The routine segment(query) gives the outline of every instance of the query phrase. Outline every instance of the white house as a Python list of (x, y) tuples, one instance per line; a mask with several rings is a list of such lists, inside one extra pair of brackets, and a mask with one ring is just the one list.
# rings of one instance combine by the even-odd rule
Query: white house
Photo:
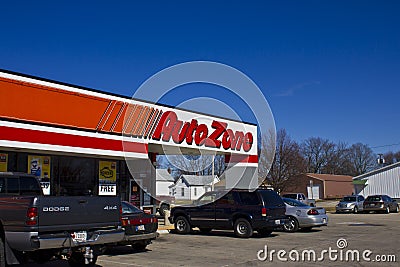
[(387, 195), (393, 198), (400, 198), (400, 162), (398, 162), (370, 172), (353, 178), (353, 182), (355, 190), (355, 193), (362, 195), (365, 197), (369, 195), (379, 195), (377, 194)]
[(168, 171), (167, 169), (156, 169), (156, 195), (159, 196), (166, 196), (170, 195), (170, 188), (173, 184), (174, 185), (175, 180)]
[(176, 200), (195, 200), (197, 199), (206, 192), (211, 191), (213, 186), (219, 181), (218, 177), (209, 175), (208, 176), (188, 175), (182, 175), (171, 188), (171, 192), (175, 197)]

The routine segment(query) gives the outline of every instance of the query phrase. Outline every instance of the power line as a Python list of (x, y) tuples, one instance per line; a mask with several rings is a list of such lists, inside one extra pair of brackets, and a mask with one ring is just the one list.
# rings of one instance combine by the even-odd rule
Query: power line
[(373, 148), (378, 148), (387, 147), (400, 145), (400, 143), (395, 143), (397, 144), (391, 144), (378, 146), (370, 147)]

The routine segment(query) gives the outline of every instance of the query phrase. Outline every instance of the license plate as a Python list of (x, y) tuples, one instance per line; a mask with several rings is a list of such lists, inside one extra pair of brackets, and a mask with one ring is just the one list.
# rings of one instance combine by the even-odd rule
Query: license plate
[(278, 225), (282, 224), (281, 223), (281, 220), (275, 220), (275, 224)]
[(144, 231), (145, 230), (145, 226), (144, 225), (140, 225), (138, 226), (137, 227), (137, 231)]
[(87, 232), (85, 231), (80, 231), (78, 232), (74, 232), (72, 235), (73, 240), (77, 242), (86, 242), (87, 238)]

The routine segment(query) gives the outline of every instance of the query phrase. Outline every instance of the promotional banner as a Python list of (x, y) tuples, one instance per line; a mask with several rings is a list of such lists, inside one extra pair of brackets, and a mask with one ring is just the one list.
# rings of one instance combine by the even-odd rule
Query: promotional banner
[(40, 181), (40, 182), (43, 192), (44, 195), (50, 195), (50, 175), (51, 161), (49, 156), (28, 155), (28, 173), (29, 173), (36, 176)]
[(99, 195), (116, 195), (116, 162), (108, 161), (99, 161)]
[(7, 172), (8, 156), (8, 154), (0, 154), (0, 171), (3, 172)]

